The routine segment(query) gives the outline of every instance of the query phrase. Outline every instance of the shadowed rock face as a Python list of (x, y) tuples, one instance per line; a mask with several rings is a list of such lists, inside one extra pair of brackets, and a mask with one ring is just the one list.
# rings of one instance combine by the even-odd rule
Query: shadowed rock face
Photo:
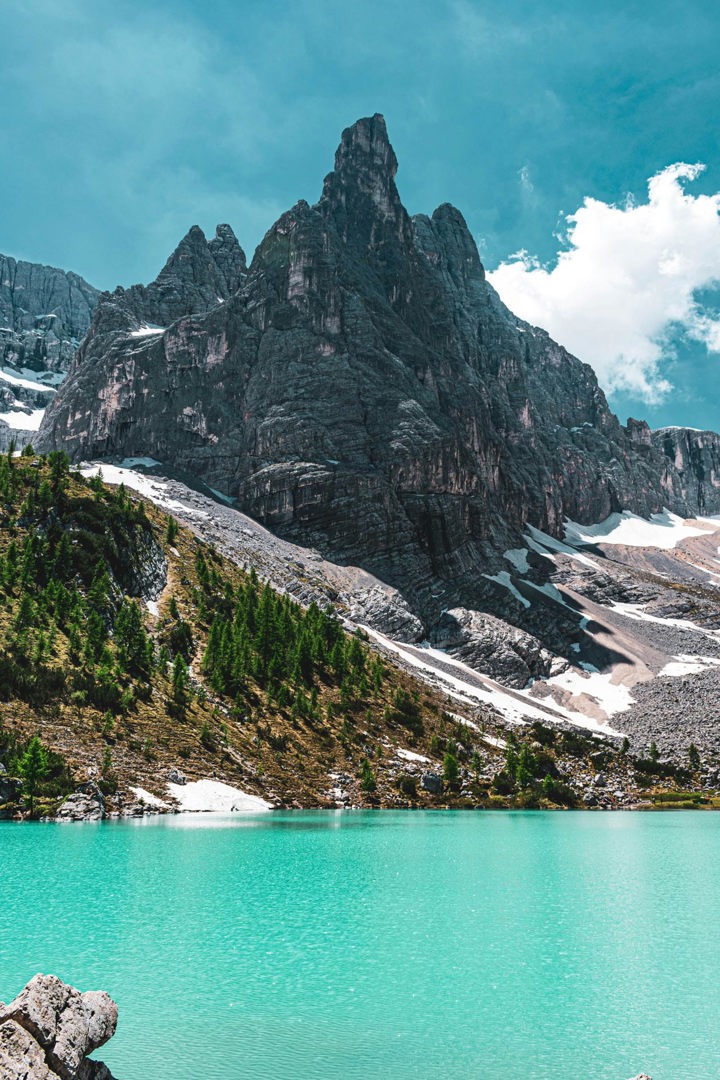
[(216, 251), (211, 261), (241, 287), (228, 301), (203, 314), (178, 319), (162, 334), (138, 336), (140, 322), (166, 323), (182, 314), (182, 304), (167, 301), (161, 280), (171, 264), (183, 266), (182, 280), (201, 281), (205, 297), (216, 287), (198, 230), (192, 230), (153, 286), (116, 292), (101, 303), (71, 373), (46, 415), (39, 439), (43, 448), (64, 447), (76, 461), (82, 457), (148, 455), (196, 476), (237, 499), (242, 508), (289, 539), (317, 547), (334, 560), (359, 564), (400, 588), (427, 616), (449, 607), (485, 607), (494, 586), (482, 577), (528, 522), (557, 535), (565, 518), (591, 523), (626, 508), (645, 515), (667, 505), (681, 512), (695, 510), (696, 487), (683, 478), (641, 425), (623, 429), (608, 407), (593, 372), (545, 334), (513, 316), (488, 284), (472, 237), (460, 212), (445, 203), (430, 216), (408, 217), (395, 186), (397, 164), (382, 117), (376, 114), (346, 129), (317, 205), (300, 202), (277, 221), (260, 244), (247, 275), (231, 242), (221, 235), (223, 258)]
[(107, 1067), (101, 1062), (87, 1060), (87, 1055), (106, 1043), (115, 1032), (118, 1012), (116, 1005), (106, 993), (98, 991), (80, 993), (54, 976), (36, 975), (9, 1005), (0, 1004), (0, 1080), (109, 1080), (113, 1079)]

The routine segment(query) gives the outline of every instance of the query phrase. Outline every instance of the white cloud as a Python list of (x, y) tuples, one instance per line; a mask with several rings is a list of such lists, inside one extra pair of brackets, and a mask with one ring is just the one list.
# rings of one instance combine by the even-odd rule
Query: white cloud
[(587, 197), (576, 213), (566, 216), (568, 250), (559, 253), (556, 265), (550, 270), (526, 252), (518, 253), (487, 276), (507, 305), (520, 317), (547, 330), (553, 337), (594, 368), (606, 391), (622, 390), (639, 395), (650, 403), (659, 401), (672, 387), (662, 372), (663, 361), (673, 358), (671, 336), (682, 333), (706, 346), (711, 352), (720, 352), (720, 317), (703, 307), (696, 293), (720, 283), (720, 194), (696, 195), (686, 193), (682, 182), (695, 180), (705, 166), (676, 163), (663, 170), (648, 181), (648, 202), (637, 205), (630, 197), (621, 207)]

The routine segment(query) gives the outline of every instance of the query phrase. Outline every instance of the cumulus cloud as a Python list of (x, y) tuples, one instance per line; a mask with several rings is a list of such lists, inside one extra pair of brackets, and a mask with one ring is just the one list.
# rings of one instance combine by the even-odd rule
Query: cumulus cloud
[(703, 304), (699, 291), (716, 287), (720, 281), (720, 194), (694, 195), (687, 192), (683, 183), (695, 180), (705, 167), (701, 164), (675, 163), (654, 176), (648, 181), (648, 201), (639, 205), (630, 199), (618, 206), (587, 197), (578, 211), (565, 217), (567, 249), (559, 253), (555, 267), (549, 268), (523, 250), (487, 275), (505, 303), (520, 317), (547, 330), (553, 337), (594, 368), (606, 391), (626, 391), (655, 404), (672, 389), (662, 367), (673, 355), (672, 341), (682, 334), (701, 343), (711, 352), (720, 352), (720, 317)]

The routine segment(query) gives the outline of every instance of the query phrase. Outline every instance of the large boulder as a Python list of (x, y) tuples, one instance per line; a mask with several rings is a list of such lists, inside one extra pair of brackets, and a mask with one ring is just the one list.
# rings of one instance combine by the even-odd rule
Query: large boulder
[(7, 776), (4, 772), (0, 772), (0, 805), (7, 803), (16, 801), (19, 797), (22, 790), (22, 782), (18, 779)]
[(0, 1080), (113, 1080), (105, 1064), (86, 1060), (87, 1055), (106, 1043), (116, 1030), (118, 1007), (106, 992), (98, 991), (81, 993), (55, 976), (37, 974), (8, 1006), (0, 1003)]
[(77, 791), (67, 797), (58, 810), (56, 816), (56, 821), (92, 821), (101, 820), (106, 817), (105, 800), (103, 794), (94, 782), (90, 781), (79, 787)]

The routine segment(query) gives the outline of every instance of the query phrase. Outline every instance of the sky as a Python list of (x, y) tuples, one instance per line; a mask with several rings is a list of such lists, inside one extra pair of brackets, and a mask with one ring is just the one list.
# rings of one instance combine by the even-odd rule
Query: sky
[(720, 14), (711, 0), (583, 3), (577, 0), (506, 0), (502, 5), (478, 0), (263, 0), (0, 0), (3, 44), (0, 85), (3, 110), (0, 182), (0, 252), (73, 270), (101, 289), (152, 279), (192, 223), (212, 233), (217, 222), (230, 222), (249, 255), (278, 215), (301, 198), (316, 202), (343, 128), (359, 117), (382, 111), (400, 164), (396, 183), (411, 214), (450, 201), (465, 214), (491, 280), (513, 311), (544, 328), (594, 368), (619, 417), (646, 417), (653, 427), (674, 423), (720, 430), (720, 195), (720, 144), (716, 133), (720, 92)]

